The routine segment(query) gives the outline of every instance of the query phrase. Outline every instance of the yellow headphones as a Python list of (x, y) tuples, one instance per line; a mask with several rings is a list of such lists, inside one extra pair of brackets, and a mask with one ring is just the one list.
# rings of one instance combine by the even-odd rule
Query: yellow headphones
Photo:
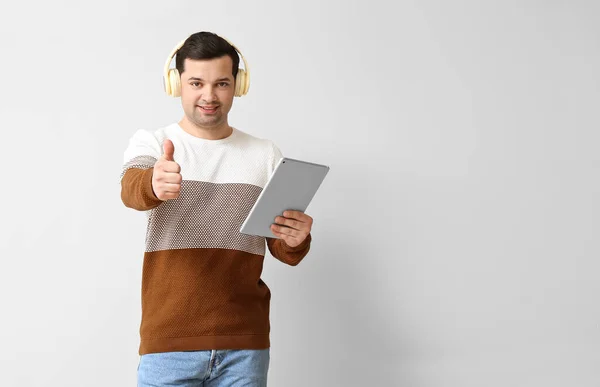
[[(176, 68), (169, 68), (172, 60), (174, 56), (183, 45), (187, 39), (187, 37), (177, 45), (170, 54), (165, 65), (163, 79), (163, 84), (165, 92), (170, 96), (177, 97), (181, 96), (181, 85), (180, 74)], [(240, 97), (248, 93), (250, 83), (249, 68), (247, 63), (244, 57), (238, 49), (227, 39), (223, 38), (235, 49), (242, 59), (245, 69), (239, 68), (235, 80), (235, 90), (234, 95)]]

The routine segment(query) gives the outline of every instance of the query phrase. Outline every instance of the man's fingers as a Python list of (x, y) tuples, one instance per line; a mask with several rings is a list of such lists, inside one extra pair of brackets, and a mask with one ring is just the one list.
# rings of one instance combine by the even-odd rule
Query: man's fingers
[(280, 238), (289, 246), (290, 246), (294, 247), (299, 245), (306, 237), (307, 236), (297, 237), (291, 236), (277, 231), (272, 228), (272, 232), (275, 236)]
[(160, 169), (165, 172), (172, 173), (180, 173), (181, 169), (181, 168), (178, 163), (177, 163), (173, 161), (162, 161), (160, 165)]
[(163, 200), (177, 199), (179, 197), (180, 193), (178, 191), (177, 193), (171, 192), (165, 192), (161, 195), (160, 199)]
[(283, 214), (284, 217), (289, 218), (295, 219), (301, 222), (306, 223), (310, 223), (312, 222), (312, 218), (304, 213), (300, 211), (292, 210), (285, 210)]
[(158, 180), (165, 183), (177, 184), (181, 184), (182, 180), (182, 176), (178, 173), (165, 172), (160, 175)]
[(275, 218), (275, 223), (289, 227), (298, 230), (302, 230), (300, 229), (306, 228), (307, 225), (297, 220), (292, 219), (279, 216)]
[(295, 229), (283, 226), (276, 225), (272, 224), (271, 229), (282, 234), (287, 235), (292, 237), (296, 237), (300, 235), (301, 233), (300, 231)]
[(175, 193), (179, 193), (181, 189), (181, 185), (180, 184), (172, 183), (163, 183), (162, 187), (165, 192)]
[(275, 235), (281, 238), (285, 238), (289, 239), (294, 237), (290, 235), (282, 232), (275, 228), (272, 225), (271, 230), (273, 233)]
[(174, 161), (174, 146), (171, 140), (167, 139), (165, 139), (163, 143), (163, 153), (162, 157), (166, 160), (170, 161)]

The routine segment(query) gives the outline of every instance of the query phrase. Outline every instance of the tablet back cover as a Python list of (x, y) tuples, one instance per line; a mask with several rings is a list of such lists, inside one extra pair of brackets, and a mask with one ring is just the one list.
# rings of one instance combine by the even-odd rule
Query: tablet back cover
[(270, 228), (274, 221), (276, 216), (282, 215), (285, 210), (296, 210), (305, 212), (329, 170), (328, 166), (283, 157), (278, 164), (240, 229), (240, 233), (276, 238)]

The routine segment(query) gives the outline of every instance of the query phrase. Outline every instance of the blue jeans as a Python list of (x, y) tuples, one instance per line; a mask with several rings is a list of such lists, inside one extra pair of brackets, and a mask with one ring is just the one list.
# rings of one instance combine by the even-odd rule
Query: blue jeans
[(202, 386), (207, 387), (267, 387), (267, 375), (270, 357), (269, 349), (262, 350), (217, 350), (153, 353), (141, 355), (138, 367), (138, 387), (160, 387), (167, 386), (198, 387)]

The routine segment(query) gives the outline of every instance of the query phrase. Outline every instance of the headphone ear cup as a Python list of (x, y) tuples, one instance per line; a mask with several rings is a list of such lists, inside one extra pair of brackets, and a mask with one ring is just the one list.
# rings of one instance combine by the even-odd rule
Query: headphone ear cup
[(167, 94), (174, 97), (180, 97), (181, 93), (181, 89), (180, 78), (178, 71), (175, 67), (174, 69), (170, 69), (168, 73), (168, 81), (167, 79), (168, 87)]
[(248, 90), (248, 78), (246, 73), (244, 69), (239, 68), (236, 77), (236, 83), (235, 96), (242, 96), (246, 94)]

